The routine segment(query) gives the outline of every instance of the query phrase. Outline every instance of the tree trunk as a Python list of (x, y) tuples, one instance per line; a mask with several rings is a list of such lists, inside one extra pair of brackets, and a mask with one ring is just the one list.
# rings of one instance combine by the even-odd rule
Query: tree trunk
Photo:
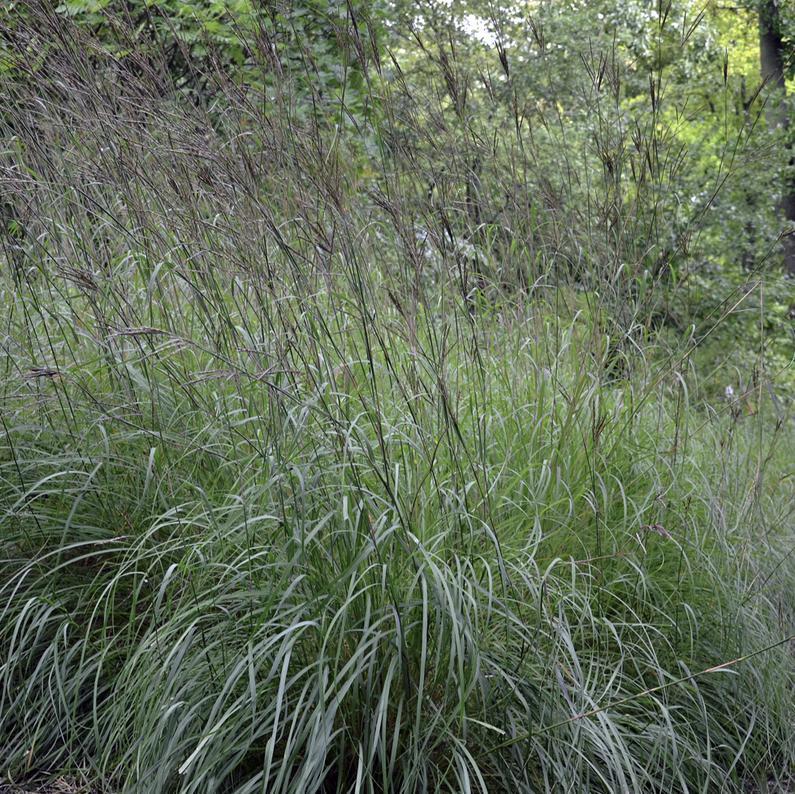
[[(782, 23), (778, 0), (761, 0), (759, 15), (761, 76), (771, 91), (769, 103), (768, 122), (771, 128), (779, 128), (786, 139), (789, 120), (784, 73), (784, 45), (781, 32)], [(795, 177), (792, 172), (795, 162), (795, 158), (791, 155), (789, 159), (789, 172), (782, 187), (782, 194), (778, 204), (778, 211), (787, 223), (783, 239), (784, 259), (785, 270), (791, 275), (795, 277)]]

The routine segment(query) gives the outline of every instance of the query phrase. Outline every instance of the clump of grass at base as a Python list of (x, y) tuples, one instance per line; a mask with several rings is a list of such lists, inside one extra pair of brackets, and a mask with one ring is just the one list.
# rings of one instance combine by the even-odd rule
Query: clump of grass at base
[[(196, 107), (152, 95), (143, 77), (124, 73), (123, 98), (168, 113), (118, 119), (110, 132), (90, 106), (76, 108), (44, 79), (42, 127), (59, 140), (42, 150), (26, 139), (10, 159), (36, 176), (18, 185), (35, 209), (22, 272), (4, 269), (0, 298), (5, 311), (0, 436), (0, 769), (11, 778), (68, 773), (107, 790), (146, 792), (489, 791), (736, 791), (786, 775), (795, 761), (791, 719), (795, 700), (791, 609), (777, 603), (793, 578), (783, 526), (792, 518), (791, 423), (699, 404), (697, 380), (687, 372), (689, 350), (659, 351), (606, 337), (598, 309), (589, 317), (566, 304), (573, 290), (540, 288), (513, 300), (485, 288), (474, 297), (463, 289), (461, 271), (428, 273), (425, 287), (385, 265), (405, 257), (403, 230), (379, 205), (341, 206), (327, 186), (308, 189), (313, 141), (294, 130), (290, 157), (258, 184), (248, 168), (248, 138), (222, 137)], [(172, 185), (169, 173), (193, 174), (199, 163), (210, 170), (191, 192)], [(317, 260), (324, 224), (335, 227), (334, 251)], [(108, 147), (126, 159), (127, 169), (106, 167)], [(54, 64), (76, 81), (69, 52)], [(692, 675), (752, 653), (752, 661)], [(615, 364), (616, 350), (631, 364), (623, 374)], [(24, 87), (15, 112), (27, 120)], [(290, 190), (263, 195), (278, 182)]]

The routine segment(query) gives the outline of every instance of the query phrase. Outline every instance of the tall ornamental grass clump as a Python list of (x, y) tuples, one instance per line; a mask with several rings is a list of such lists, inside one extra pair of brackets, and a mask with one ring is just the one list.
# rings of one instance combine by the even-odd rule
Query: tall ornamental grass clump
[(638, 303), (614, 323), (611, 300), (541, 257), (534, 282), (509, 293), (463, 255), (426, 247), (419, 222), (392, 193), (366, 186), (327, 131), (279, 114), (218, 77), (225, 102), (206, 107), (168, 83), (156, 60), (127, 60), (102, 52), (73, 28), (38, 58), (40, 27), (15, 31), (29, 47), (4, 79), (2, 179), (17, 218), (4, 244), (0, 290), (0, 771), (10, 780), (69, 774), (100, 790), (140, 792), (729, 791), (783, 784), (795, 761), (793, 631), (791, 417), (775, 414), (763, 391), (710, 406), (702, 402), (689, 357), (713, 326), (696, 328), (676, 350), (658, 347)]

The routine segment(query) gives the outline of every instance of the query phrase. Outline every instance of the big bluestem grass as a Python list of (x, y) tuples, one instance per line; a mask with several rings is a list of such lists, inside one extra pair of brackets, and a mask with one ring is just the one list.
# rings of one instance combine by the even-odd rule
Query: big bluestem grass
[[(727, 791), (784, 780), (795, 760), (793, 634), (791, 423), (761, 399), (753, 416), (740, 401), (705, 406), (688, 356), (712, 326), (698, 328), (674, 350), (654, 346), (647, 297), (625, 286), (625, 266), (602, 257), (573, 272), (558, 230), (508, 245), (479, 226), (474, 257), (445, 217), (460, 205), (419, 204), (406, 164), (388, 154), (374, 188), (345, 161), (345, 136), (290, 118), (289, 82), (266, 102), (216, 78), (217, 103), (208, 107), (174, 90), (154, 60), (110, 57), (63, 20), (43, 13), (37, 27), (15, 29), (17, 62), (3, 84), (3, 183), (25, 230), (4, 248), (0, 475), (0, 768), (9, 779), (66, 773), (103, 790), (148, 792)], [(384, 91), (384, 125), (396, 110)], [(752, 653), (753, 659), (699, 674)]]

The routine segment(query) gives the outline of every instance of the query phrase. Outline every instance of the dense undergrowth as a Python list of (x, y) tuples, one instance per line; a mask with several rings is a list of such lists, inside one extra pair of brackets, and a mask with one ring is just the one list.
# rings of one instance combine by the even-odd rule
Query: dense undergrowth
[[(658, 308), (617, 270), (561, 275), (555, 251), (543, 249), (515, 286), (434, 233), (431, 209), (421, 220), (407, 211), (399, 173), (385, 173), (376, 192), (345, 170), (344, 144), (261, 110), (242, 94), (219, 111), (166, 92), (156, 68), (109, 58), (87, 63), (75, 32), (26, 78), (24, 63), (5, 81), (3, 180), (28, 213), (24, 232), (5, 241), (0, 300), (3, 309), (0, 414), (0, 771), (11, 780), (57, 773), (81, 776), (98, 790), (147, 792), (488, 791), (739, 791), (785, 784), (795, 762), (794, 615), (792, 418), (761, 358), (745, 389), (725, 398), (703, 390), (694, 359), (739, 304), (760, 305), (770, 281), (758, 273), (688, 332), (656, 334)], [(527, 249), (516, 249), (505, 271), (528, 261)]]

